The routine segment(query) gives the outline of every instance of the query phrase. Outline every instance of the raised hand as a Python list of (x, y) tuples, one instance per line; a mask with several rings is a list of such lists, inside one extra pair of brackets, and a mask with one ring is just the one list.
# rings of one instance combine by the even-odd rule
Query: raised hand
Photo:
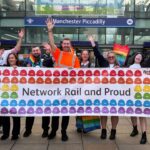
[(23, 38), (25, 33), (24, 29), (20, 29), (22, 30), (18, 31), (18, 34), (19, 38)]
[(88, 39), (90, 42), (94, 42), (94, 38), (91, 34), (89, 37), (88, 35)]
[(46, 21), (46, 26), (47, 24), (48, 31), (52, 31), (52, 30), (54, 27), (54, 23), (52, 18), (48, 18)]
[(53, 32), (52, 31), (54, 27), (54, 23), (52, 18), (47, 18), (47, 20), (45, 22), (47, 26), (48, 31), (49, 43), (51, 48), (50, 48), (52, 51), (53, 53), (56, 49), (56, 46), (54, 40)]
[(15, 47), (14, 46), (14, 50), (13, 48), (11, 52), (14, 53), (18, 53), (20, 51), (22, 42), (25, 32), (24, 28), (23, 30), (22, 28), (19, 32), (18, 30), (18, 36), (19, 38), (17, 43)]
[(25, 33), (25, 30), (24, 29), (20, 29), (22, 30), (18, 31), (18, 36), (21, 38), (23, 38)]
[(93, 36), (90, 35), (89, 37), (88, 35), (88, 39), (91, 43), (93, 48), (96, 44), (95, 43), (94, 37), (93, 39)]

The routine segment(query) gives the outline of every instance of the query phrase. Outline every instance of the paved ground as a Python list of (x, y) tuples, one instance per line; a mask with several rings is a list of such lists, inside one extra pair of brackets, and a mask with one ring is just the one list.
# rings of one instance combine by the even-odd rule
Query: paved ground
[[(140, 135), (132, 139), (129, 135), (132, 129), (131, 128), (130, 118), (120, 118), (120, 120), (117, 131), (117, 137), (115, 141), (110, 141), (109, 139), (105, 140), (101, 140), (100, 137), (100, 130), (97, 130), (93, 132), (86, 134), (77, 134), (74, 126), (75, 122), (75, 118), (71, 118), (70, 124), (68, 129), (69, 141), (64, 143), (65, 142), (61, 142), (61, 138), (60, 129), (58, 132), (56, 139), (49, 141), (46, 139), (42, 139), (41, 136), (42, 132), (41, 125), (41, 118), (37, 118), (33, 129), (33, 134), (28, 138), (23, 138), (22, 135), (24, 131), (24, 119), (22, 119), (22, 125), (21, 136), (19, 140), (15, 142), (11, 141), (10, 139), (5, 141), (0, 141), (0, 150), (148, 150), (150, 149), (150, 145), (149, 141), (146, 145), (140, 145), (139, 143), (140, 139)], [(111, 129), (110, 125), (110, 121), (109, 119), (108, 128), (108, 136), (109, 138), (110, 129)], [(150, 142), (150, 127), (148, 130), (148, 139)], [(148, 122), (150, 125), (150, 120)]]

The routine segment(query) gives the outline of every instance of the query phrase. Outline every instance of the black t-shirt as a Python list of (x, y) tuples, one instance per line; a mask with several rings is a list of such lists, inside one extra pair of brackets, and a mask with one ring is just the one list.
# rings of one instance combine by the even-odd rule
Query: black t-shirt
[(52, 56), (51, 56), (47, 54), (43, 54), (42, 58), (43, 60), (43, 66), (46, 67), (53, 67), (54, 66), (54, 62), (53, 61)]

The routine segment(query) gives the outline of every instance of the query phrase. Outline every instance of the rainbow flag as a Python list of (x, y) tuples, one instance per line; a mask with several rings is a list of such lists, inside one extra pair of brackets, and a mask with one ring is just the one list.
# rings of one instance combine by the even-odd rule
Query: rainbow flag
[(33, 55), (31, 53), (29, 58), (32, 63), (33, 64), (34, 64), (36, 60), (35, 59)]
[(76, 119), (76, 127), (85, 131), (85, 132), (89, 132), (94, 130), (99, 129), (101, 128), (100, 121), (100, 117), (98, 116), (80, 116), (79, 118), (79, 115)]
[(123, 66), (130, 51), (130, 47), (129, 49), (128, 45), (126, 45), (114, 44), (113, 49), (114, 53), (116, 54), (116, 58), (120, 66)]

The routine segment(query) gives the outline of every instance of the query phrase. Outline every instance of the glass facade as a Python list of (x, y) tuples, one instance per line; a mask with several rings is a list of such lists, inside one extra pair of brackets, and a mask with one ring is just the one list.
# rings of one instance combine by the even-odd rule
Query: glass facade
[[(94, 35), (94, 36), (100, 47), (110, 48), (114, 42), (122, 44), (126, 44), (130, 45), (135, 48), (141, 48), (144, 42), (150, 42), (150, 0), (102, 0), (99, 2), (101, 6), (101, 10), (99, 16), (102, 17), (115, 17), (113, 18), (119, 17), (136, 18), (136, 24), (135, 28), (54, 28), (54, 37), (57, 44), (65, 37), (69, 37), (74, 41), (87, 41), (87, 35)], [(0, 40), (17, 40), (17, 34), (19, 29), (24, 26), (24, 16), (35, 16), (35, 0), (0, 0)], [(22, 45), (30, 45), (34, 44), (41, 45), (41, 43), (48, 40), (47, 32), (46, 28), (40, 27), (25, 27), (26, 35)]]

